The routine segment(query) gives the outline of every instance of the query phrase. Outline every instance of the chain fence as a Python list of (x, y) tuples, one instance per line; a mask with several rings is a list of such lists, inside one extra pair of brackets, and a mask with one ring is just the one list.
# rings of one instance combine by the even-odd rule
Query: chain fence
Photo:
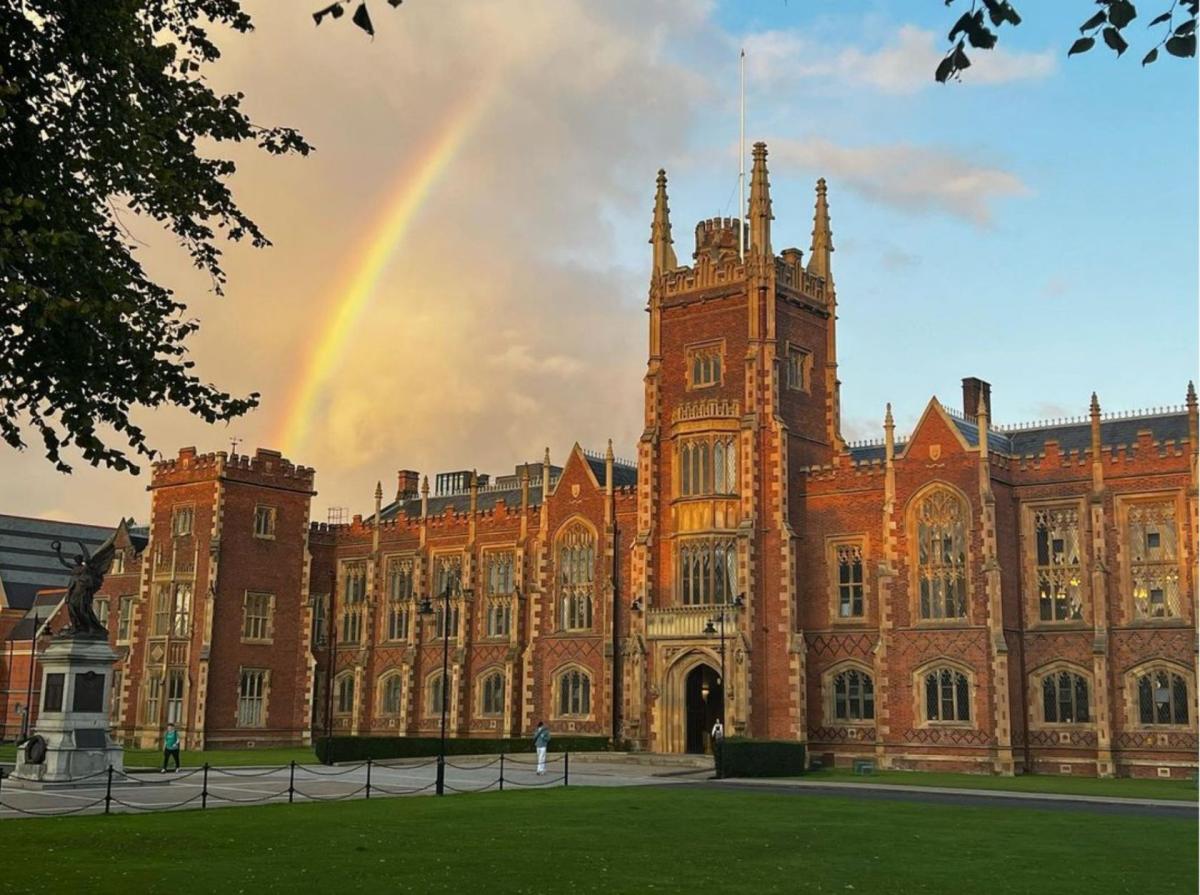
[[(38, 817), (199, 809), (228, 805), (272, 804), (340, 801), (425, 794), (470, 793), (569, 785), (570, 758), (567, 752), (548, 755), (542, 765), (530, 758), (503, 754), (483, 760), (453, 762), (440, 757), (419, 761), (369, 759), (352, 765), (306, 765), (292, 761), (285, 765), (239, 769), (214, 766), (206, 762), (200, 767), (173, 771), (165, 780), (152, 771), (133, 773), (111, 767), (82, 777), (57, 782), (49, 789), (21, 789), (9, 782), (10, 775), (0, 769), (0, 818), (6, 810), (20, 816)], [(455, 785), (447, 781), (447, 771), (460, 772)], [(403, 777), (416, 777), (412, 785), (400, 785)], [(32, 805), (39, 800), (49, 800), (60, 804)], [(432, 767), (434, 780), (422, 782)]]

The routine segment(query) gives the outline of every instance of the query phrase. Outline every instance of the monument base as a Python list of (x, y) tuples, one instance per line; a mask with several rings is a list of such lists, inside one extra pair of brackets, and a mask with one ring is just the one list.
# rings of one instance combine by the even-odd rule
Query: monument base
[(51, 641), (40, 660), (43, 671), (40, 709), (33, 735), (45, 741), (45, 754), (40, 761), (25, 747), (19, 748), (15, 770), (6, 783), (19, 787), (31, 784), (40, 788), (100, 783), (110, 766), (116, 771), (123, 771), (123, 747), (113, 741), (109, 733), (108, 707), (111, 690), (113, 664), (118, 657), (105, 639), (61, 636)]

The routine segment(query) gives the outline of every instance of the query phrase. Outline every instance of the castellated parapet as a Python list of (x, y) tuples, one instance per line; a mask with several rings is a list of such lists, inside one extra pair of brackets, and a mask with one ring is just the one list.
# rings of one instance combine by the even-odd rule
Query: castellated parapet
[(195, 447), (181, 448), (176, 458), (153, 463), (151, 487), (195, 483), (219, 478), (244, 483), (296, 491), (312, 491), (315, 475), (313, 468), (293, 464), (278, 451), (258, 447), (253, 456), (222, 451), (198, 454)]

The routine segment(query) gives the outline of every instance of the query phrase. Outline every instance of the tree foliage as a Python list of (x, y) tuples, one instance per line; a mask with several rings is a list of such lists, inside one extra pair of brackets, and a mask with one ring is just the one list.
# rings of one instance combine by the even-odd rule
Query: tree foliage
[[(939, 83), (958, 78), (972, 63), (966, 51), (968, 45), (974, 49), (990, 50), (997, 45), (1000, 28), (1005, 25), (1018, 26), (1022, 20), (1016, 9), (1006, 0), (971, 0), (971, 6), (955, 22), (948, 35), (949, 49), (935, 70), (935, 78)], [(1129, 48), (1127, 27), (1139, 16), (1136, 7), (1130, 0), (1094, 0), (1098, 9), (1081, 24), (1079, 31), (1082, 36), (1074, 41), (1066, 55), (1071, 56), (1089, 51), (1095, 46), (1098, 37), (1119, 57)], [(1142, 58), (1143, 67), (1158, 60), (1160, 48), (1176, 58), (1195, 57), (1197, 16), (1200, 0), (1172, 0), (1169, 8), (1152, 19), (1147, 27), (1155, 31), (1157, 42)], [(948, 8), (956, 0), (944, 0)]]
[(294, 129), (255, 125), (242, 110), (243, 94), (214, 93), (203, 77), (207, 67), (220, 57), (215, 31), (250, 32), (253, 24), (238, 0), (0, 0), (0, 434), (12, 448), (25, 448), (24, 434), (40, 436), (47, 458), (63, 471), (70, 471), (62, 450), (72, 444), (89, 463), (137, 473), (136, 458), (155, 454), (129, 413), (136, 407), (178, 406), (211, 423), (237, 417), (256, 405), (258, 396), (235, 397), (197, 377), (185, 343), (198, 328), (172, 290), (152, 280), (137, 259), (135, 241), (122, 224), (121, 207), (159, 222), (210, 278), (218, 295), (225, 282), (219, 237), (266, 247), (270, 241), (236, 203), (227, 183), (235, 163), (217, 156), (221, 143), (251, 141), (270, 154), (308, 153), (311, 148)]

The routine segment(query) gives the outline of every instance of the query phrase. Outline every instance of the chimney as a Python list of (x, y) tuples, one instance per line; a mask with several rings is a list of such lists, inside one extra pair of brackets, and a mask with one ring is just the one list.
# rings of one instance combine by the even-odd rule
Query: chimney
[(398, 484), (396, 500), (408, 500), (419, 498), (420, 478), (418, 471), (403, 469), (398, 472)]
[(973, 418), (977, 415), (981, 399), (986, 409), (989, 420), (994, 419), (990, 397), (991, 384), (976, 377), (962, 378), (963, 404), (963, 412), (968, 418)]

